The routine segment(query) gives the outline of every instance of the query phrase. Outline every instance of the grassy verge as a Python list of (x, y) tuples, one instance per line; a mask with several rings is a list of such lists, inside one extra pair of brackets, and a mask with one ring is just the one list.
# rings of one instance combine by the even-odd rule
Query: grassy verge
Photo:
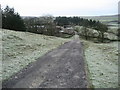
[(47, 36), (38, 34), (35, 34), (27, 32), (19, 32), (8, 30), (3, 29), (2, 36), (2, 47), (3, 45), (2, 52), (2, 75), (0, 77), (2, 77), (2, 80), (8, 79), (11, 76), (16, 73), (27, 65), (35, 61), (36, 61), (37, 58), (43, 55), (49, 51), (55, 48), (56, 48), (62, 44), (63, 44), (71, 39), (65, 39), (51, 36)]
[(82, 41), (84, 45), (85, 57), (87, 65), (89, 70), (89, 74), (90, 74), (89, 76), (92, 83), (94, 88), (117, 88), (118, 86), (118, 42), (106, 43), (102, 44), (101, 42), (101, 44), (97, 44), (89, 41), (82, 40)]

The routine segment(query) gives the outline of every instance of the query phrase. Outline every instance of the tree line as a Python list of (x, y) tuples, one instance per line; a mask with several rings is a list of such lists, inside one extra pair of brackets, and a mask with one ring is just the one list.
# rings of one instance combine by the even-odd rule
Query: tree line
[(75, 26), (76, 25), (83, 26), (89, 28), (91, 28), (102, 31), (102, 28), (104, 32), (105, 31), (108, 29), (107, 25), (101, 23), (101, 22), (90, 19), (86, 19), (78, 17), (56, 17), (56, 19), (54, 21), (56, 24), (61, 26), (70, 25)]
[(91, 28), (96, 29), (100, 34), (100, 38), (101, 36), (103, 42), (104, 37), (104, 33), (107, 32), (108, 28), (107, 25), (102, 24), (101, 22), (90, 19), (86, 19), (79, 17), (59, 17), (61, 16), (57, 17), (50, 16), (34, 17), (29, 17), (23, 18), (16, 12), (15, 12), (14, 8), (10, 8), (9, 6), (5, 6), (7, 7), (3, 10), (2, 11), (2, 28), (14, 30), (19, 31), (25, 31), (35, 33), (48, 35), (55, 36), (59, 36), (60, 31), (56, 29), (56, 26), (61, 26), (65, 28), (67, 25), (74, 26), (78, 25), (81, 26), (85, 27), (84, 31), (87, 32), (87, 29), (86, 28)]
[(76, 26), (76, 25), (85, 27), (83, 28), (84, 32), (84, 35), (87, 41), (89, 35), (88, 34), (88, 29), (86, 28), (91, 28), (97, 30), (99, 34), (99, 37), (98, 37), (102, 43), (104, 40), (104, 33), (107, 32), (108, 28), (107, 25), (101, 23), (101, 22), (90, 19), (86, 19), (78, 17), (59, 17), (61, 16), (57, 17), (56, 18), (54, 21), (57, 25), (63, 26), (68, 25)]
[(101, 23), (99, 21), (91, 20), (93, 19), (88, 20), (90, 19), (86, 19), (79, 17), (62, 17), (58, 16), (60, 17), (56, 17), (56, 19), (54, 20), (56, 24), (60, 26), (69, 25), (78, 25), (88, 27), (95, 27), (99, 24)]
[(43, 16), (41, 17), (28, 17), (24, 18), (25, 25), (26, 27), (26, 31), (35, 33), (40, 34), (48, 35), (52, 36), (56, 36), (59, 32), (56, 30), (56, 26), (53, 19), (55, 17), (49, 16)]

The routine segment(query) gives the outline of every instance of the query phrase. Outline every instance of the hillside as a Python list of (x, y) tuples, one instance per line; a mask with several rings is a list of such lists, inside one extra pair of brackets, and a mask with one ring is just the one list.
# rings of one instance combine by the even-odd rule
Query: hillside
[(82, 17), (88, 19), (98, 20), (103, 23), (108, 25), (113, 28), (117, 28), (118, 26), (118, 15), (107, 15), (109, 16), (105, 15), (107, 16), (87, 16), (83, 17), (85, 16)]
[(70, 40), (71, 39), (65, 39), (51, 36), (47, 36), (38, 34), (35, 34), (27, 32), (20, 32), (9, 30), (7, 30), (3, 29), (2, 32), (3, 30), (2, 35), (3, 33), (2, 39), (2, 43), (3, 47), (2, 48), (2, 52), (3, 56), (2, 57), (3, 60), (2, 65), (3, 63), (2, 79), (4, 80), (8, 78), (23, 68), (30, 63), (36, 61), (37, 58), (43, 55), (47, 52), (53, 49), (66, 42)]

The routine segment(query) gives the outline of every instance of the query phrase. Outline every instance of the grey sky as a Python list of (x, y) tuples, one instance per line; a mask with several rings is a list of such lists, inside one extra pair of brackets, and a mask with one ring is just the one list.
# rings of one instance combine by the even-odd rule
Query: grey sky
[(39, 16), (47, 14), (50, 14), (54, 16), (60, 16), (58, 15), (67, 16), (94, 16), (98, 15), (96, 16), (103, 15), (113, 15), (118, 13), (118, 4), (119, 0), (0, 0), (1, 5), (2, 3), (2, 8), (5, 8), (6, 4), (7, 5), (11, 7), (14, 7), (17, 12), (22, 16)]

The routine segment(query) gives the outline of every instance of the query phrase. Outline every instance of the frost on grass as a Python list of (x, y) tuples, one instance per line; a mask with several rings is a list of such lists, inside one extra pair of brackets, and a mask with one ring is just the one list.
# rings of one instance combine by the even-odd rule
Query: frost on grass
[(90, 74), (90, 78), (92, 82), (94, 87), (97, 88), (113, 88), (118, 87), (118, 42), (115, 42), (103, 44), (97, 44), (87, 41), (83, 40), (85, 47), (85, 56), (88, 66), (88, 67)]
[(9, 30), (5, 30), (4, 28), (3, 32), (2, 43), (3, 47), (2, 52), (3, 50), (3, 56), (2, 54), (3, 59), (2, 64), (3, 64), (2, 69), (3, 67), (2, 74), (2, 79), (4, 80), (8, 78), (12, 75), (20, 70), (30, 63), (36, 61), (37, 58), (43, 55), (49, 51), (70, 40), (70, 39), (57, 38), (57, 37), (41, 35), (40, 34), (36, 34), (25, 32), (18, 32)]

